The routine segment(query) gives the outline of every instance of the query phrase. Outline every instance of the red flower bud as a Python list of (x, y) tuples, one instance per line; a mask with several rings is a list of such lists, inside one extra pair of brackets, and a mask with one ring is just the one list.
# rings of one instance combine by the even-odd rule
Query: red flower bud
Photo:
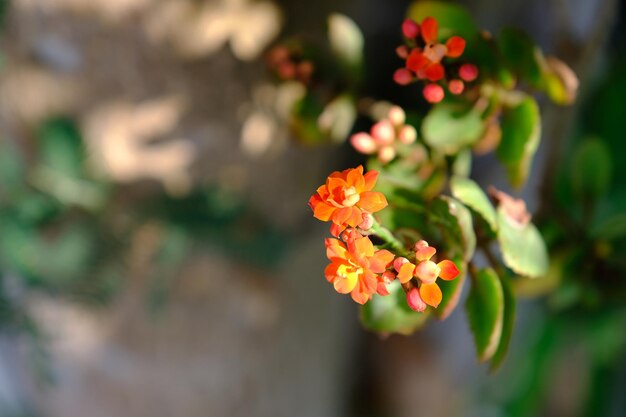
[(478, 69), (475, 65), (471, 64), (463, 64), (459, 69), (459, 75), (461, 79), (467, 82), (470, 82), (476, 79), (478, 75)]
[(422, 91), (424, 98), (430, 103), (437, 103), (444, 99), (444, 90), (440, 85), (432, 83), (433, 84), (427, 84)]
[(396, 70), (393, 76), (394, 82), (395, 82), (400, 85), (406, 85), (410, 84), (413, 80), (413, 76), (412, 74), (408, 69), (404, 68), (399, 68), (401, 69)]
[(406, 294), (406, 298), (408, 306), (413, 310), (417, 312), (422, 312), (426, 310), (427, 305), (422, 299), (419, 293), (418, 288), (414, 287)]
[(405, 38), (413, 39), (416, 38), (419, 34), (420, 28), (418, 24), (414, 21), (410, 19), (405, 19), (402, 24), (402, 32)]
[(454, 95), (458, 95), (462, 93), (464, 89), (464, 82), (458, 79), (454, 79), (449, 82), (448, 87), (449, 91)]

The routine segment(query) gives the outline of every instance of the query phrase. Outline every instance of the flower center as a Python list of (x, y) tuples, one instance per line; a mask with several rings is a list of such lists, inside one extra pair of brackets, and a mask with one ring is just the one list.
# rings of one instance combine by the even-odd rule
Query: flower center
[(423, 55), (427, 58), (434, 63), (439, 63), (444, 56), (447, 52), (447, 47), (442, 44), (429, 44), (424, 48)]
[(362, 267), (359, 267), (350, 262), (350, 264), (343, 264), (338, 267), (337, 271), (337, 275), (343, 278), (348, 279), (355, 279), (359, 277), (364, 271)]
[(348, 187), (350, 188), (346, 188), (343, 190), (344, 198), (341, 204), (345, 207), (349, 207), (353, 206), (357, 203), (358, 203), (360, 199), (360, 194), (356, 191), (355, 187)]

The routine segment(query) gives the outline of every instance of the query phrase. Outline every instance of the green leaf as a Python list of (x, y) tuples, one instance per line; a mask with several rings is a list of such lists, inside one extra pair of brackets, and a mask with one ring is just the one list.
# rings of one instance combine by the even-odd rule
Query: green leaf
[(526, 181), (533, 157), (538, 147), (541, 133), (541, 123), (539, 109), (535, 99), (527, 95), (518, 105), (512, 108), (505, 109), (503, 113), (501, 124), (502, 135), (500, 143), (497, 149), (497, 155), (506, 168), (508, 174), (509, 180), (513, 186), (519, 187)]
[(575, 195), (584, 200), (594, 200), (606, 193), (610, 185), (612, 169), (612, 161), (611, 154), (607, 146), (601, 139), (595, 138), (588, 138), (580, 143), (577, 147), (574, 154), (571, 169), (572, 187)]
[(425, 17), (434, 17), (439, 22), (439, 27), (438, 40), (443, 41), (454, 35), (462, 36), (466, 39), (476, 36), (478, 29), (471, 16), (465, 8), (456, 4), (448, 2), (432, 1), (417, 1), (412, 3), (407, 13), (407, 16), (420, 24)]
[(358, 69), (362, 62), (363, 58), (363, 49), (364, 41), (362, 33), (354, 21), (345, 15), (334, 13), (328, 17), (328, 35), (331, 49), (343, 64), (352, 69)]
[(535, 226), (530, 222), (525, 225), (522, 225), (510, 218), (502, 207), (499, 207), (497, 211), (498, 225), (498, 240), (505, 265), (518, 274), (534, 278), (542, 276), (547, 273), (549, 265), (549, 259), (545, 243), (541, 235)]
[(505, 65), (521, 80), (525, 81), (535, 88), (541, 88), (543, 85), (543, 78), (542, 63), (544, 59), (540, 50), (529, 36), (520, 30), (509, 28), (505, 28), (499, 33), (497, 41), (500, 53)]
[(453, 196), (482, 216), (482, 218), (486, 221), (493, 231), (497, 231), (497, 223), (495, 210), (489, 199), (477, 183), (470, 179), (456, 176), (450, 180), (450, 186)]
[(433, 202), (431, 217), (434, 221), (443, 227), (443, 232), (447, 242), (451, 245), (451, 248), (456, 248), (459, 255), (461, 255), (465, 261), (469, 261), (472, 257), (475, 251), (476, 241), (476, 236), (473, 227), (472, 217), (468, 208), (464, 206), (461, 202), (451, 197), (445, 196), (441, 196)]
[(362, 324), (367, 328), (373, 331), (383, 333), (398, 333), (406, 335), (411, 334), (425, 323), (428, 317), (428, 312), (420, 313), (410, 309), (407, 304), (405, 294), (398, 280), (394, 280), (388, 287), (390, 294), (387, 296), (382, 296), (375, 294), (371, 300), (362, 307), (360, 316)]
[(330, 137), (334, 142), (341, 142), (345, 141), (352, 128), (357, 115), (354, 101), (352, 97), (346, 93), (337, 97), (327, 104), (318, 119), (318, 123), (320, 130)]
[(490, 366), (490, 370), (493, 371), (497, 370), (501, 365), (506, 357), (512, 337), (516, 313), (516, 301), (511, 284), (505, 277), (500, 281), (503, 292), (503, 301), (504, 303), (502, 332), (499, 344), (491, 360)]
[(477, 356), (480, 361), (486, 361), (493, 357), (497, 349), (501, 339), (503, 323), (504, 309), (504, 298), (503, 291), (500, 280), (494, 270), (490, 268), (479, 270), (472, 282), (471, 288), (465, 306), (471, 331), (473, 335), (477, 351)]
[(52, 170), (59, 174), (71, 177), (82, 177), (83, 164), (85, 157), (81, 135), (73, 121), (61, 118), (50, 120), (43, 125), (39, 133), (39, 148), (41, 163), (48, 170)]
[(438, 319), (443, 320), (450, 316), (457, 306), (459, 302), (466, 277), (466, 273), (467, 265), (459, 258), (453, 259), (455, 264), (459, 269), (459, 273), (458, 277), (451, 281), (441, 280), (438, 281), (438, 285), (442, 292), (442, 300), (439, 306), (434, 311), (434, 313)]
[(453, 154), (458, 152), (461, 148), (472, 144), (478, 140), (482, 136), (484, 129), (484, 125), (479, 112), (473, 109), (462, 111), (458, 107), (447, 104), (438, 104), (431, 109), (424, 119), (421, 130), (424, 141), (429, 145), (442, 152), (448, 154)]

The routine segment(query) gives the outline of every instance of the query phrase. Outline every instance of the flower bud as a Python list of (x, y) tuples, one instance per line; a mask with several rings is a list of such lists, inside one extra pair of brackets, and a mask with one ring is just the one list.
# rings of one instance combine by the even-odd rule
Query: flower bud
[(427, 305), (422, 299), (419, 293), (418, 288), (414, 287), (406, 294), (407, 305), (413, 310), (417, 312), (422, 312), (426, 310)]
[(370, 154), (374, 153), (377, 149), (377, 145), (373, 138), (368, 134), (364, 132), (360, 132), (351, 136), (350, 142), (355, 149), (359, 152), (365, 154)]
[(449, 82), (448, 87), (449, 91), (454, 95), (458, 95), (462, 93), (464, 89), (464, 82), (458, 79), (454, 79)]
[(401, 107), (397, 106), (393, 106), (389, 109), (388, 114), (388, 118), (394, 126), (400, 126), (404, 124), (406, 116), (404, 111)]
[(373, 226), (374, 222), (374, 217), (370, 214), (368, 213), (364, 213), (362, 222), (357, 226), (363, 230), (368, 230)]
[(432, 261), (428, 260), (421, 262), (417, 265), (415, 275), (424, 283), (434, 283), (439, 275), (441, 271), (440, 267)]
[(389, 283), (393, 282), (396, 278), (396, 277), (395, 273), (389, 270), (387, 270), (382, 273), (382, 277), (385, 283), (389, 284)]
[(428, 84), (423, 88), (422, 93), (425, 99), (430, 103), (437, 103), (443, 100), (445, 94), (443, 88), (437, 84), (432, 83)]
[(402, 32), (404, 37), (409, 39), (413, 39), (417, 37), (419, 34), (420, 29), (418, 24), (414, 21), (410, 19), (405, 19), (402, 24)]
[(385, 145), (389, 145), (393, 143), (395, 139), (395, 131), (394, 127), (390, 121), (386, 119), (376, 123), (371, 129), (371, 135), (374, 139), (378, 145), (384, 146)]
[(467, 82), (470, 82), (476, 79), (478, 75), (478, 69), (475, 65), (471, 64), (463, 64), (459, 69), (459, 75), (461, 79)]
[(382, 148), (381, 148), (378, 154), (378, 160), (382, 163), (387, 163), (394, 159), (396, 155), (396, 153), (395, 149), (391, 146), (386, 146)]
[(409, 50), (407, 46), (405, 45), (400, 45), (395, 50), (398, 57), (402, 59), (406, 59), (407, 58), (409, 54)]
[(397, 257), (393, 262), (393, 266), (396, 271), (399, 272), (403, 264), (409, 263), (409, 260), (403, 257)]
[(401, 69), (396, 70), (393, 76), (394, 82), (395, 82), (400, 85), (406, 85), (410, 84), (413, 80), (413, 76), (412, 74), (408, 69), (404, 68), (399, 68)]
[(411, 144), (415, 142), (417, 138), (417, 133), (415, 128), (411, 125), (404, 125), (400, 130), (398, 136), (398, 138), (401, 143), (407, 144)]

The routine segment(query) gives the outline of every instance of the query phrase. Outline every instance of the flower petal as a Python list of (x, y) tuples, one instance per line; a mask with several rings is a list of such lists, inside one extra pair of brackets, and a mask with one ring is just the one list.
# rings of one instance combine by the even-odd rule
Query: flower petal
[(443, 260), (437, 264), (441, 271), (439, 277), (445, 280), (452, 280), (456, 278), (459, 274), (459, 270), (453, 262), (449, 260)]
[(364, 255), (370, 257), (374, 255), (374, 247), (371, 241), (368, 237), (363, 237), (355, 239), (354, 244), (354, 252), (359, 255)]
[(320, 201), (315, 205), (314, 212), (314, 217), (322, 221), (328, 221), (333, 215), (337, 209), (336, 207), (329, 205), (324, 202)]
[(378, 273), (382, 273), (386, 270), (388, 265), (393, 261), (394, 257), (393, 253), (387, 250), (379, 250), (370, 258), (369, 263), (369, 267), (372, 272)]
[(335, 289), (338, 293), (345, 294), (350, 293), (355, 287), (358, 281), (356, 274), (350, 274), (346, 277), (342, 276), (336, 276), (336, 277), (333, 283)]
[(351, 169), (348, 173), (346, 180), (348, 186), (354, 186), (357, 191), (362, 189), (365, 183), (363, 176), (363, 168), (361, 165), (355, 169)]
[(428, 284), (422, 284), (419, 289), (420, 296), (423, 301), (427, 304), (431, 306), (436, 308), (441, 303), (442, 299), (442, 293), (440, 289), (436, 283), (430, 283)]
[(409, 55), (406, 61), (406, 67), (413, 72), (417, 73), (421, 70), (427, 67), (431, 62), (419, 49), (413, 49)]
[(410, 263), (406, 263), (401, 266), (399, 271), (398, 272), (397, 277), (402, 284), (404, 284), (410, 281), (413, 277), (415, 269), (415, 265), (409, 262)]
[(440, 63), (433, 63), (426, 68), (424, 74), (427, 79), (434, 82), (440, 80), (444, 77), (445, 73), (444, 68)]
[(370, 191), (365, 192), (361, 193), (359, 202), (357, 204), (360, 208), (370, 213), (373, 213), (381, 210), (386, 207), (388, 203), (385, 197), (382, 193), (378, 192)]
[(363, 191), (370, 191), (375, 185), (379, 174), (378, 171), (372, 170), (367, 172), (364, 176), (365, 183), (363, 189)]
[(447, 52), (446, 56), (452, 58), (456, 58), (462, 55), (464, 51), (466, 44), (466, 40), (459, 36), (453, 36), (446, 41)]
[(427, 43), (432, 43), (436, 41), (438, 32), (438, 22), (432, 17), (427, 17), (422, 21), (421, 28), (421, 32), (423, 40)]
[(347, 259), (348, 251), (346, 247), (342, 242), (337, 239), (330, 238), (325, 239), (326, 253), (327, 257), (331, 260), (338, 259)]
[(426, 247), (422, 247), (416, 250), (416, 259), (420, 261), (430, 260), (430, 259), (436, 252), (436, 248), (432, 247), (433, 246), (428, 246)]

